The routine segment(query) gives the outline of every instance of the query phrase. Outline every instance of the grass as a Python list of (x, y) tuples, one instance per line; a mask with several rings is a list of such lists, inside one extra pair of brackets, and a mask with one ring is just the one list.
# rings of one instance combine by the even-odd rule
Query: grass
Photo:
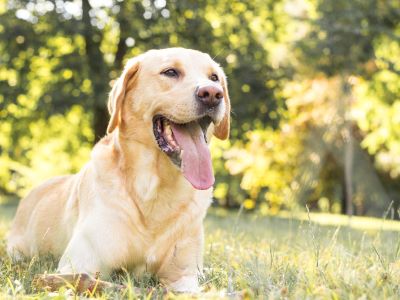
[[(296, 299), (400, 299), (400, 222), (370, 218), (347, 217), (324, 214), (284, 214), (274, 217), (263, 217), (251, 214), (228, 213), (222, 210), (212, 210), (206, 220), (205, 270), (201, 283), (205, 293), (200, 297), (219, 298), (228, 293), (240, 291), (240, 295), (245, 298)], [(53, 295), (31, 287), (34, 274), (54, 271), (57, 263), (51, 258), (42, 258), (13, 265), (5, 255), (4, 236), (14, 211), (12, 207), (0, 208), (0, 298), (16, 296), (48, 299)], [(135, 293), (133, 289), (129, 289), (123, 293), (109, 291), (97, 296), (103, 298), (115, 298), (140, 299), (169, 297), (174, 298), (172, 294), (165, 295), (153, 277), (147, 275), (140, 279), (122, 272), (114, 275), (113, 280), (122, 283), (127, 282), (141, 288), (141, 292)], [(55, 298), (62, 299), (68, 297), (68, 288), (62, 288)]]

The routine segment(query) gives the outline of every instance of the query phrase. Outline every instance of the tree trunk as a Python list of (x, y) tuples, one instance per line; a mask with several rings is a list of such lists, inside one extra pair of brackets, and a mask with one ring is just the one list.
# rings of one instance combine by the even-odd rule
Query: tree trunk
[(352, 216), (354, 212), (353, 207), (353, 163), (354, 159), (353, 138), (351, 120), (349, 120), (349, 116), (351, 107), (351, 92), (347, 76), (342, 76), (342, 107), (344, 129), (343, 132), (343, 139), (344, 155), (343, 159), (344, 171), (344, 195), (345, 213), (350, 216)]
[(107, 94), (109, 89), (108, 84), (109, 79), (108, 76), (109, 72), (107, 64), (104, 60), (103, 55), (100, 49), (101, 42), (103, 37), (101, 31), (92, 26), (89, 12), (91, 8), (90, 4), (88, 0), (82, 0), (82, 18), (84, 26), (83, 34), (85, 41), (85, 47), (90, 79), (92, 84), (92, 96), (91, 103), (93, 114), (92, 127), (94, 131), (94, 141), (95, 143), (105, 135), (108, 121), (109, 118), (106, 106)]
[(96, 142), (102, 138), (106, 133), (107, 125), (108, 125), (109, 115), (107, 108), (106, 110), (106, 106), (105, 104), (103, 108), (99, 106), (95, 107), (93, 118), (93, 126), (95, 138), (95, 142)]
[(86, 56), (89, 68), (89, 77), (92, 83), (92, 101), (93, 121), (92, 126), (94, 133), (95, 143), (105, 135), (107, 126), (109, 120), (109, 116), (106, 103), (108, 93), (110, 88), (108, 84), (110, 79), (109, 74), (112, 68), (120, 72), (123, 66), (123, 59), (127, 51), (127, 47), (125, 41), (130, 32), (129, 27), (129, 21), (131, 16), (127, 10), (125, 2), (120, 3), (120, 11), (117, 19), (120, 26), (120, 34), (114, 61), (114, 65), (111, 67), (106, 64), (100, 48), (103, 37), (101, 31), (92, 25), (89, 13), (91, 7), (88, 0), (82, 0), (82, 18), (84, 26), (83, 34), (85, 41)]
[(354, 212), (353, 211), (353, 201), (352, 203), (353, 195), (353, 160), (354, 156), (353, 145), (353, 139), (351, 130), (347, 127), (347, 140), (344, 144), (344, 192), (345, 206), (346, 210), (345, 213), (350, 216), (352, 216)]

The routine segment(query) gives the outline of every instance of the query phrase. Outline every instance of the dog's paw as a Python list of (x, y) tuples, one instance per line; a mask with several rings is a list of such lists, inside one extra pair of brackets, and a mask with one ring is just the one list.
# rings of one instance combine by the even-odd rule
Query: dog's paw
[(198, 280), (196, 276), (183, 276), (178, 280), (174, 282), (169, 284), (169, 287), (172, 291), (182, 293), (191, 293), (193, 294), (198, 293), (201, 291), (198, 283)]

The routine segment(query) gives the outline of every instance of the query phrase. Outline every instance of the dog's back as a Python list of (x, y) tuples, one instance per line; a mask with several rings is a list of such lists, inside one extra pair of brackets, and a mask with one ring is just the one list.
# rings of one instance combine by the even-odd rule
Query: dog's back
[(11, 256), (18, 259), (21, 255), (29, 257), (39, 253), (49, 253), (61, 255), (68, 241), (63, 239), (63, 235), (59, 235), (66, 229), (62, 223), (64, 222), (63, 214), (73, 183), (74, 175), (56, 177), (48, 180), (31, 191), (21, 202), (18, 208), (15, 218), (8, 236), (8, 251)]

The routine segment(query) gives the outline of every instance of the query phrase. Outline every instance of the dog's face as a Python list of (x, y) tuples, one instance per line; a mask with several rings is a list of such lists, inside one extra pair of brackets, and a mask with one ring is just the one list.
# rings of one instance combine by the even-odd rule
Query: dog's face
[(212, 60), (209, 55), (193, 50), (178, 48), (152, 50), (129, 61), (123, 73), (114, 86), (110, 94), (109, 107), (111, 118), (108, 129), (109, 134), (118, 126), (123, 135), (129, 136), (147, 145), (155, 147), (169, 157), (172, 163), (180, 167), (187, 180), (197, 189), (208, 189), (214, 182), (210, 155), (207, 145), (207, 131), (213, 131), (216, 136), (221, 139), (226, 139), (229, 134), (229, 123), (230, 103), (227, 88), (226, 77), (219, 65)]

